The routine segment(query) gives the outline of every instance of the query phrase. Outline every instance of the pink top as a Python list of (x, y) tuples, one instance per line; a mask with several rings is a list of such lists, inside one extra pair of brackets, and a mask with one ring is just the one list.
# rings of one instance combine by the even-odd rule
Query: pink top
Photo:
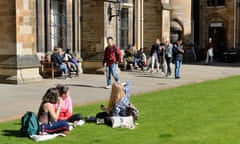
[[(69, 96), (64, 100), (63, 99), (62, 103), (59, 115), (58, 120), (65, 120), (69, 118), (71, 115), (72, 117), (72, 101), (70, 96)], [(55, 110), (57, 111), (58, 104), (53, 104)]]

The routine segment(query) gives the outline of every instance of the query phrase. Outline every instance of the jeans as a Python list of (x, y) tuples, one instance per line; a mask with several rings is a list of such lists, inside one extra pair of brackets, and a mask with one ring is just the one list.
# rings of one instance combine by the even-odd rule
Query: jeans
[(107, 81), (107, 85), (111, 85), (112, 83), (111, 78), (111, 74), (115, 80), (115, 81), (119, 81), (119, 78), (117, 72), (117, 68), (116, 70), (117, 65), (115, 64), (113, 64), (109, 66), (106, 66), (106, 73)]
[(68, 121), (62, 120), (54, 122), (53, 122), (50, 124), (41, 124), (40, 126), (41, 132), (45, 132), (51, 134), (62, 132), (67, 131), (69, 131), (69, 126), (67, 122)]
[(68, 69), (66, 64), (61, 64), (59, 67), (64, 73), (65, 74), (67, 75), (68, 73)]
[(167, 68), (167, 74), (170, 75), (171, 75), (172, 71), (171, 70), (171, 66), (172, 58), (167, 56), (166, 55)]
[(182, 64), (182, 61), (180, 60), (175, 60), (175, 78), (180, 77), (180, 68)]
[(152, 70), (154, 70), (155, 62), (156, 62), (157, 69), (159, 72), (159, 60), (157, 54), (158, 53), (154, 53), (152, 57), (150, 58), (152, 58), (151, 65)]

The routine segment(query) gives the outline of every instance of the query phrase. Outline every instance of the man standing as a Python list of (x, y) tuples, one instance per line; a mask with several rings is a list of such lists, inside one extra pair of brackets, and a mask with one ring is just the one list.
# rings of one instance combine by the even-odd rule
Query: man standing
[(184, 51), (182, 44), (182, 40), (178, 40), (176, 46), (175, 44), (173, 51), (174, 51), (174, 55), (175, 71), (175, 79), (180, 79), (180, 68), (182, 64)]
[(166, 56), (165, 54), (167, 66), (167, 71), (166, 76), (170, 76), (172, 72), (171, 69), (172, 56), (173, 46), (168, 39), (167, 41), (166, 39), (166, 51), (165, 49), (166, 53)]
[(116, 82), (120, 82), (119, 79), (117, 72), (117, 63), (120, 62), (121, 62), (121, 54), (120, 50), (117, 46), (113, 44), (113, 39), (112, 37), (108, 37), (107, 40), (107, 44), (109, 45), (105, 48), (104, 53), (103, 65), (106, 67), (106, 71), (107, 83), (106, 89), (112, 88), (111, 87), (112, 83), (111, 78), (111, 74)]
[(212, 41), (212, 38), (209, 38), (209, 40), (207, 44), (206, 49), (207, 56), (206, 57), (205, 64), (208, 64), (209, 58), (210, 56), (210, 62), (213, 63), (213, 58), (214, 54), (213, 51), (215, 47)]

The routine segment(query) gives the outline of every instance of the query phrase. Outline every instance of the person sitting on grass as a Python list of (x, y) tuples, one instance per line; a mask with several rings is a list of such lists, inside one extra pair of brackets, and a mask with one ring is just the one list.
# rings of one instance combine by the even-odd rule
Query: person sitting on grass
[(97, 124), (104, 123), (110, 126), (112, 126), (112, 123), (110, 117), (113, 116), (129, 116), (127, 113), (127, 107), (130, 103), (130, 99), (129, 101), (130, 95), (129, 91), (130, 87), (130, 82), (126, 82), (124, 83), (113, 83), (112, 86), (111, 94), (109, 100), (108, 107), (106, 107), (103, 105), (100, 106), (100, 107), (103, 112), (101, 112), (96, 115), (97, 123)]
[[(59, 91), (59, 96), (62, 101), (60, 108), (59, 117), (58, 115), (58, 120), (65, 120), (71, 123), (75, 123), (77, 125), (83, 125), (84, 123), (84, 122), (82, 119), (81, 121), (82, 117), (80, 114), (74, 114), (73, 116), (72, 111), (73, 113), (72, 106), (72, 102), (70, 94), (70, 90), (68, 86), (62, 85), (57, 85), (58, 93)], [(54, 106), (54, 107), (57, 112), (59, 105), (58, 103), (57, 103), (52, 105)]]
[[(48, 134), (61, 133), (68, 134), (69, 130), (69, 125), (67, 121), (63, 120), (57, 121), (59, 115), (62, 102), (62, 100), (60, 99), (58, 99), (58, 90), (55, 88), (49, 88), (43, 97), (39, 109), (38, 113), (38, 117), (40, 124), (40, 132), (43, 133), (50, 133)], [(55, 104), (58, 103), (57, 111), (55, 113), (55, 110), (52, 104)]]

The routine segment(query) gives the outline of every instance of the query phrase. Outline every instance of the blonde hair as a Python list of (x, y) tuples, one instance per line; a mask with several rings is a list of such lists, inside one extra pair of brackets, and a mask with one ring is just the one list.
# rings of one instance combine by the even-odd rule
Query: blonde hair
[(108, 111), (111, 111), (116, 103), (126, 94), (124, 93), (122, 85), (118, 83), (113, 83), (112, 86), (112, 88), (109, 100), (108, 107)]

